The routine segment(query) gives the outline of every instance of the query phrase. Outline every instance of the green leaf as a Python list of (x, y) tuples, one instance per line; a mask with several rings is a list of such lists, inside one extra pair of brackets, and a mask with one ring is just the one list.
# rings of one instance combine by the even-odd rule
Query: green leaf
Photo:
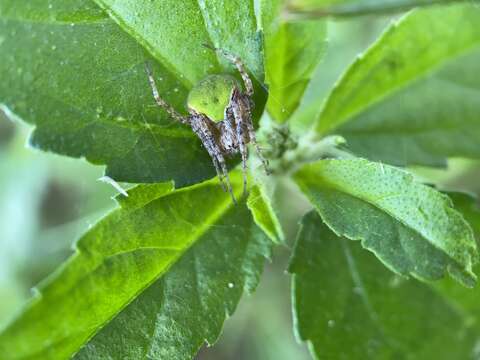
[(410, 274), (418, 279), (435, 280), (443, 277), (446, 271), (458, 281), (467, 286), (474, 286), (476, 278), (471, 266), (477, 261), (477, 248), (471, 228), (461, 215), (452, 208), (452, 203), (448, 197), (427, 186), (415, 182), (412, 175), (397, 168), (361, 159), (353, 160), (323, 160), (304, 167), (295, 175), (295, 180), (317, 210), (326, 224), (339, 236), (361, 241), (363, 247), (371, 251), (389, 268), (396, 273), (406, 275)]
[[(40, 291), (29, 303), (20, 315), (0, 335), (0, 352), (5, 360), (30, 358), (55, 359), (68, 358), (101, 329), (104, 328), (82, 352), (87, 358), (96, 354), (125, 354), (125, 358), (136, 358), (132, 354), (136, 351), (148, 354), (176, 354), (181, 358), (188, 357), (196, 352), (205, 339), (210, 342), (215, 341), (226, 315), (232, 313), (243, 290), (251, 291), (257, 283), (264, 257), (269, 257), (269, 241), (255, 225), (244, 204), (234, 206), (228, 194), (222, 191), (216, 180), (174, 191), (171, 184), (144, 185), (131, 190), (128, 198), (121, 199), (121, 208), (114, 211), (85, 234), (77, 244), (77, 251), (58, 271), (40, 286)], [(232, 175), (235, 193), (238, 197), (242, 190), (239, 173)], [(115, 342), (108, 334), (120, 332), (125, 336), (117, 339), (126, 343)]]
[(75, 359), (91, 359), (110, 358), (114, 353), (116, 357), (131, 359), (150, 358), (155, 359), (191, 359), (206, 340), (208, 344), (213, 344), (219, 336), (226, 317), (232, 315), (241, 296), (244, 291), (251, 293), (257, 285), (265, 258), (270, 256), (270, 243), (253, 223), (245, 207), (241, 206), (230, 210), (204, 237), (184, 255), (180, 261), (171, 268), (165, 276), (158, 280), (129, 305), (104, 328), (76, 355)]
[[(159, 90), (163, 97), (179, 111), (185, 113), (185, 103), (189, 90), (196, 81), (211, 73), (227, 72), (238, 75), (232, 66), (223, 60), (217, 59), (215, 53), (203, 47), (202, 43), (213, 43), (241, 56), (258, 81), (263, 81), (263, 58), (261, 38), (257, 30), (253, 4), (247, 2), (237, 6), (219, 1), (200, 2), (194, 1), (103, 1), (102, 5), (118, 23), (109, 18), (95, 3), (85, 0), (71, 4), (61, 0), (25, 2), (2, 0), (0, 4), (0, 53), (5, 54), (0, 65), (0, 102), (13, 114), (36, 126), (30, 140), (32, 145), (41, 149), (75, 157), (83, 157), (95, 164), (107, 164), (107, 174), (118, 181), (137, 182), (158, 182), (173, 179), (178, 187), (214, 176), (214, 170), (209, 156), (189, 127), (178, 124), (155, 105), (145, 74), (145, 61), (151, 62)], [(258, 116), (262, 112), (266, 97), (265, 91), (260, 90), (257, 81), (255, 102)], [(231, 16), (226, 22), (227, 11)]]
[(414, 280), (407, 280), (391, 273), (383, 267), (357, 244), (335, 234), (323, 223), (317, 214), (309, 213), (303, 220), (303, 224), (298, 237), (290, 270), (293, 274), (293, 296), (295, 324), (299, 339), (308, 342), (316, 358), (321, 359), (466, 359), (473, 357), (478, 339), (478, 333), (458, 309), (428, 286)]
[(289, 4), (289, 16), (302, 19), (317, 18), (328, 16), (346, 17), (363, 15), (388, 13), (392, 12), (405, 11), (415, 7), (466, 1), (467, 0), (292, 0)]
[(477, 240), (480, 241), (480, 209), (479, 202), (477, 196), (468, 193), (458, 192), (448, 192), (447, 194), (453, 202), (454, 206), (465, 218), (471, 226)]
[(289, 118), (299, 105), (302, 96), (311, 78), (316, 67), (324, 56), (326, 45), (326, 21), (314, 21), (292, 22), (284, 21), (278, 13), (282, 2), (277, 0), (264, 0), (261, 7), (263, 20), (262, 24), (265, 36), (265, 61), (266, 81), (269, 87), (269, 98), (267, 104), (267, 109), (275, 120), (283, 122)]
[(257, 185), (250, 189), (247, 205), (252, 214), (255, 222), (269, 237), (274, 243), (283, 243), (285, 240), (285, 235), (272, 203), (272, 199), (267, 194), (263, 186)]
[(480, 80), (474, 75), (480, 71), (480, 8), (470, 4), (425, 9), (415, 12), (392, 24), (378, 41), (352, 64), (331, 93), (316, 125), (316, 130), (323, 134), (335, 132), (345, 137), (351, 150), (362, 156), (398, 165), (412, 164), (443, 165), (446, 157), (457, 156), (479, 158), (480, 125), (478, 121)]
[(262, 46), (257, 28), (253, 2), (244, 2), (234, 3), (224, 0), (194, 1), (190, 0), (181, 2), (172, 0), (153, 2), (149, 0), (129, 0), (125, 1), (111, 0), (94, 0), (104, 9), (119, 23), (122, 28), (134, 37), (145, 47), (162, 63), (186, 82), (192, 85), (199, 81), (217, 65), (213, 58), (215, 54), (201, 46), (204, 42), (209, 42), (241, 57), (257, 80), (263, 81), (263, 61), (261, 56)]
[[(474, 289), (466, 289), (450, 279), (446, 279), (434, 284), (434, 288), (441, 294), (446, 297), (449, 301), (463, 311), (470, 318), (470, 322), (475, 324), (478, 333), (480, 333), (480, 306), (478, 300), (480, 296), (480, 289), (477, 285)], [(480, 241), (480, 210), (477, 198), (465, 193), (461, 193), (449, 192), (448, 195), (452, 200), (457, 210), (460, 211), (471, 225), (475, 235), (478, 244)], [(474, 269), (478, 273), (480, 266), (477, 264)]]

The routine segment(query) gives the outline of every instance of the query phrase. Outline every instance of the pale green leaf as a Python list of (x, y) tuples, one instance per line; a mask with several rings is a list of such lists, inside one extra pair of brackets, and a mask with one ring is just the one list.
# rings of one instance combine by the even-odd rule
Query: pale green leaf
[(269, 88), (269, 98), (267, 104), (267, 108), (272, 117), (279, 122), (284, 122), (290, 117), (299, 105), (302, 96), (311, 78), (316, 67), (323, 57), (326, 46), (326, 23), (322, 21), (310, 21), (290, 22), (283, 20), (281, 12), (282, 1), (275, 0), (261, 0), (262, 23), (265, 39), (265, 62), (266, 82)]
[[(0, 335), (0, 351), (3, 359), (66, 359), (76, 352), (94, 335), (114, 319), (112, 323), (84, 351), (85, 356), (101, 352), (115, 358), (115, 351), (121, 352), (129, 359), (133, 351), (142, 351), (146, 354), (179, 354), (179, 359), (194, 354), (205, 340), (213, 342), (218, 335), (226, 314), (232, 313), (243, 290), (251, 291), (256, 285), (261, 268), (262, 258), (268, 256), (269, 241), (259, 232), (244, 204), (234, 206), (229, 195), (221, 190), (217, 181), (212, 181), (174, 191), (171, 184), (144, 185), (131, 190), (128, 198), (121, 200), (121, 208), (114, 211), (91, 229), (79, 240), (75, 254), (54, 274), (40, 285), (39, 291), (15, 320)], [(110, 331), (121, 331), (129, 336), (123, 347), (113, 341), (107, 350), (103, 339)], [(232, 173), (237, 197), (241, 194), (240, 175)], [(147, 289), (146, 295), (141, 295), (133, 305), (127, 305)], [(144, 312), (146, 304), (153, 305), (150, 313)], [(183, 339), (180, 343), (171, 334)], [(130, 322), (130, 327), (125, 327), (124, 321)], [(212, 321), (208, 328), (203, 322)], [(145, 321), (134, 318), (141, 315)], [(184, 294), (190, 294), (191, 298), (184, 298)]]
[(414, 280), (408, 280), (390, 272), (378, 263), (373, 256), (354, 243), (333, 233), (321, 220), (317, 214), (311, 213), (304, 217), (301, 230), (298, 237), (290, 270), (293, 274), (293, 295), (295, 326), (300, 340), (307, 341), (314, 356), (319, 359), (466, 359), (475, 358), (478, 333), (469, 323), (469, 319), (450, 302), (426, 285)]
[(321, 133), (338, 133), (346, 138), (350, 149), (362, 156), (399, 165), (411, 164), (442, 165), (447, 157), (457, 156), (479, 158), (480, 125), (479, 121), (480, 105), (479, 95), (480, 83), (476, 75), (480, 70), (480, 7), (468, 4), (423, 9), (415, 12), (392, 24), (376, 43), (353, 63), (332, 91), (318, 120), (316, 130)]
[(430, 187), (415, 182), (412, 175), (394, 167), (359, 159), (353, 160), (323, 160), (304, 167), (295, 175), (295, 180), (317, 210), (326, 224), (339, 236), (343, 236), (352, 240), (360, 240), (363, 246), (374, 253), (387, 267), (397, 273), (427, 280), (435, 280), (443, 277), (446, 271), (457, 280), (467, 286), (474, 286), (476, 278), (471, 266), (477, 261), (477, 248), (472, 230), (460, 213), (453, 209), (449, 198)]
[(266, 192), (263, 186), (257, 185), (250, 189), (250, 191), (247, 202), (247, 206), (251, 212), (256, 224), (270, 237), (270, 239), (276, 243), (284, 242), (285, 238), (283, 230), (273, 205), (271, 197)]

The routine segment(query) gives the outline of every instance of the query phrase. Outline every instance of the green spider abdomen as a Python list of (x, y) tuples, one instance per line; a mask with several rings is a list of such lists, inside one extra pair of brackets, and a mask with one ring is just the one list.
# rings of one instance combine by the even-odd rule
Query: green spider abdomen
[(204, 114), (214, 122), (219, 122), (224, 120), (225, 110), (229, 105), (234, 89), (240, 87), (237, 81), (233, 76), (222, 74), (224, 75), (210, 75), (208, 76), (193, 87), (188, 96), (187, 104), (188, 108), (198, 113)]

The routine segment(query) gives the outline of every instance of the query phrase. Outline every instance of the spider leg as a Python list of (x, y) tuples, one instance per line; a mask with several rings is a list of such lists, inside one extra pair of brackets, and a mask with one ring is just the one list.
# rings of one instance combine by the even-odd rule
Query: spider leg
[[(227, 192), (227, 188), (225, 185), (223, 177), (223, 174), (221, 170), (219, 162), (217, 158), (213, 152), (207, 148), (207, 151), (212, 159), (217, 175), (218, 176), (221, 187), (224, 192)], [(204, 141), (203, 139), (202, 142)]]
[(227, 107), (225, 114), (225, 120), (219, 123), (218, 127), (220, 131), (221, 137), (220, 137), (222, 145), (226, 153), (236, 153), (238, 149), (238, 145), (236, 132), (235, 125), (235, 119), (231, 107)]
[(219, 53), (236, 67), (240, 74), (242, 78), (245, 85), (246, 94), (251, 97), (254, 93), (254, 90), (252, 81), (247, 72), (244, 64), (241, 59), (237, 56), (231, 54), (224, 50), (220, 48), (216, 48), (206, 44), (203, 45), (210, 49)]
[(228, 191), (223, 180), (223, 175), (220, 164), (217, 158), (216, 153), (213, 142), (210, 136), (210, 131), (206, 130), (205, 128), (198, 124), (198, 121), (191, 121), (192, 129), (197, 135), (200, 139), (202, 143), (205, 147), (211, 158), (213, 163), (223, 191)]
[(235, 124), (237, 141), (241, 155), (242, 159), (243, 186), (243, 192), (245, 196), (247, 193), (247, 167), (248, 149), (247, 144), (249, 140), (244, 137), (249, 135), (244, 132), (244, 120), (243, 116), (245, 115), (244, 109), (242, 106), (241, 102), (233, 101), (231, 107), (234, 118)]
[[(217, 160), (220, 164), (224, 176), (226, 180), (228, 190), (231, 196), (232, 200), (234, 204), (237, 204), (236, 198), (235, 198), (229, 177), (228, 171), (225, 160), (221, 152), (219, 150), (216, 155), (217, 159)], [(218, 149), (217, 145), (214, 146)]]
[[(208, 126), (206, 121), (203, 117), (199, 116), (192, 116), (190, 120), (191, 125), (192, 129), (197, 135), (199, 137), (210, 156), (214, 165), (222, 187), (224, 191), (228, 190), (233, 200), (234, 204), (237, 204), (233, 191), (230, 180), (226, 163), (221, 150), (214, 140), (214, 135), (211, 130)], [(225, 178), (226, 184), (226, 189), (222, 179)]]
[(250, 139), (254, 146), (256, 153), (258, 157), (261, 161), (267, 175), (270, 175), (270, 171), (268, 167), (268, 160), (265, 159), (262, 153), (262, 150), (259, 145), (256, 139), (256, 136), (254, 128), (251, 120), (250, 117), (248, 121), (246, 121), (246, 125), (248, 130), (248, 135)]
[(153, 75), (152, 71), (148, 62), (146, 62), (145, 65), (148, 78), (150, 86), (152, 90), (153, 96), (158, 106), (164, 109), (172, 118), (181, 123), (188, 123), (188, 117), (183, 116), (179, 113), (170, 105), (164, 100), (160, 97)]

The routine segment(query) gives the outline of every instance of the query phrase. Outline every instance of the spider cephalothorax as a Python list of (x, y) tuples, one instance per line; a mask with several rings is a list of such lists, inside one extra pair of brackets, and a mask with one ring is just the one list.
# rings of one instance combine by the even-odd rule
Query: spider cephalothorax
[(184, 124), (188, 124), (199, 138), (211, 157), (221, 183), (225, 190), (224, 178), (234, 203), (235, 199), (230, 182), (225, 157), (240, 153), (242, 158), (242, 166), (244, 178), (244, 193), (246, 192), (247, 180), (247, 172), (248, 144), (252, 143), (267, 172), (267, 164), (257, 143), (252, 118), (252, 109), (254, 105), (252, 98), (254, 92), (252, 82), (246, 71), (245, 67), (240, 59), (220, 49), (214, 49), (235, 65), (244, 82), (245, 92), (235, 77), (225, 74), (208, 76), (193, 87), (189, 94), (187, 102), (188, 116), (183, 116), (161, 98), (156, 87), (152, 72), (147, 68), (149, 80), (156, 103), (167, 111), (172, 118)]

